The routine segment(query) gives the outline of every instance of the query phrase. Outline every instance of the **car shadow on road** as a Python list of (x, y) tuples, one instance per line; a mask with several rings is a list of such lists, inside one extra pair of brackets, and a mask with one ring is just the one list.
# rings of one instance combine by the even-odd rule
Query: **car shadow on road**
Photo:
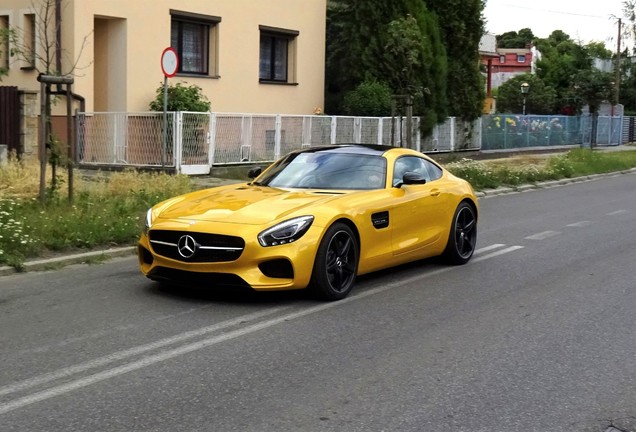
[[(311, 306), (325, 302), (314, 295), (312, 291), (308, 289), (284, 291), (258, 292), (245, 287), (216, 285), (206, 282), (197, 282), (190, 280), (186, 282), (149, 281), (143, 286), (146, 294), (188, 302), (197, 303), (235, 304), (248, 305), (281, 305), (290, 304)], [(441, 258), (429, 258), (359, 276), (351, 294), (371, 288), (393, 283), (397, 280), (415, 276), (423, 271), (428, 271), (447, 266)]]
[(144, 290), (150, 295), (154, 295), (164, 297), (169, 297), (183, 301), (190, 301), (198, 303), (241, 304), (283, 304), (304, 302), (313, 303), (318, 303), (319, 301), (313, 298), (307, 290), (280, 291), (270, 292), (258, 292), (248, 288), (224, 286), (214, 286), (190, 283), (184, 284), (169, 282), (148, 282)]

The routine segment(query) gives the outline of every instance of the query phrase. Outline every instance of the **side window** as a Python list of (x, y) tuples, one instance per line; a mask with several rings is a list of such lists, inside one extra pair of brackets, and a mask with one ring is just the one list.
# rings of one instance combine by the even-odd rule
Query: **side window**
[(180, 11), (170, 10), (171, 18), (171, 46), (177, 53), (179, 60), (178, 74), (185, 74), (211, 76), (218, 76), (217, 50), (218, 28), (221, 18), (217, 17)]
[(428, 161), (424, 160), (425, 165), (429, 175), (429, 181), (433, 181), (438, 179), (442, 177), (443, 172), (441, 168), (436, 165), (435, 164)]
[(259, 26), (260, 34), (259, 73), (259, 81), (262, 83), (282, 83), (291, 84), (297, 82), (296, 71), (296, 42), (299, 32), (294, 30), (290, 30), (270, 27), (266, 26)]
[(406, 172), (414, 172), (424, 177), (427, 181), (430, 181), (430, 176), (426, 165), (427, 161), (421, 158), (413, 156), (404, 156), (396, 159), (393, 177), (393, 184), (394, 186), (401, 182), (403, 177)]
[(396, 160), (392, 183), (394, 186), (401, 182), (405, 172), (414, 172), (422, 176), (429, 182), (439, 179), (442, 175), (442, 169), (435, 164), (423, 158), (411, 156), (405, 156)]

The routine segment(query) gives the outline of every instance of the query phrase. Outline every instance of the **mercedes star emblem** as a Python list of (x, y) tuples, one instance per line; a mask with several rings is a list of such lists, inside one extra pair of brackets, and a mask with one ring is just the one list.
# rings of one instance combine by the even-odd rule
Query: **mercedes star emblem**
[(189, 235), (184, 235), (180, 237), (177, 246), (178, 252), (182, 257), (187, 259), (193, 257), (197, 250), (197, 244), (193, 237)]

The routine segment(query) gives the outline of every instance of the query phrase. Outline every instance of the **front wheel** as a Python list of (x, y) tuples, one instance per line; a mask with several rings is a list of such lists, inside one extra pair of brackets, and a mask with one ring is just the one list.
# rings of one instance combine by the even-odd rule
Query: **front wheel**
[(477, 221), (476, 214), (472, 206), (463, 201), (457, 208), (452, 221), (448, 242), (447, 246), (444, 253), (445, 258), (452, 264), (460, 265), (468, 262), (472, 256), (475, 250), (477, 235)]
[(314, 264), (310, 285), (314, 293), (324, 300), (339, 300), (345, 298), (351, 290), (356, 278), (359, 252), (356, 238), (352, 230), (345, 223), (334, 223), (326, 232), (319, 246)]

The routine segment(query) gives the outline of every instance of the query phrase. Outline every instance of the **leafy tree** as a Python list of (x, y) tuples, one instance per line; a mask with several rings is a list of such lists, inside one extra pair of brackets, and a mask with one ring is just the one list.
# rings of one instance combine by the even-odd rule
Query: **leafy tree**
[(531, 74), (524, 74), (515, 77), (507, 81), (498, 88), (497, 111), (505, 113), (523, 113), (523, 96), (521, 92), (521, 83), (529, 83), (530, 89), (526, 99), (526, 114), (552, 114), (556, 98), (556, 92), (552, 87), (548, 86), (538, 76)]
[[(202, 89), (196, 85), (192, 85), (186, 86), (181, 83), (175, 85), (169, 84), (167, 91), (167, 111), (181, 111), (204, 112), (210, 111), (211, 107), (211, 103), (206, 96), (202, 93)], [(149, 106), (150, 110), (162, 112), (164, 109), (164, 87), (162, 83), (156, 90), (156, 96)]]
[(574, 41), (565, 33), (560, 30), (556, 30), (547, 38), (537, 40), (537, 47), (541, 53), (541, 59), (537, 61), (537, 76), (543, 80), (544, 84), (554, 89), (556, 93), (554, 112), (561, 112), (566, 106), (570, 107), (573, 103), (583, 99), (575, 94), (574, 77), (592, 73), (593, 69), (593, 59), (591, 53), (603, 53), (595, 44), (589, 48)]
[(500, 35), (497, 35), (497, 46), (500, 48), (526, 48), (530, 44), (534, 43), (535, 39), (536, 39), (531, 29), (527, 28), (523, 28), (517, 32), (513, 31), (506, 32)]
[(613, 100), (615, 87), (613, 81), (614, 77), (612, 73), (603, 72), (596, 69), (589, 71), (581, 71), (574, 76), (573, 84), (577, 93), (580, 97), (589, 107), (590, 113), (595, 113), (602, 102)]
[[(436, 15), (428, 10), (422, 0), (397, 0), (389, 2), (382, 0), (329, 0), (327, 14), (327, 56), (326, 79), (327, 83), (326, 110), (331, 113), (342, 112), (343, 96), (365, 81), (387, 82), (395, 95), (406, 90), (421, 89), (421, 96), (415, 100), (414, 113), (421, 116), (424, 132), (431, 130), (433, 125), (444, 120), (448, 112), (446, 93), (446, 52), (442, 42)], [(412, 64), (402, 63), (409, 58), (417, 61)], [(399, 23), (405, 24), (405, 28), (399, 28)]]
[(613, 52), (609, 50), (603, 42), (591, 42), (584, 46), (587, 50), (589, 56), (594, 59), (610, 60), (614, 56)]
[[(40, 74), (56, 76), (74, 76), (78, 70), (82, 68), (79, 63), (84, 50), (88, 43), (88, 35), (77, 46), (79, 52), (75, 59), (69, 58), (59, 38), (59, 31), (61, 24), (58, 17), (64, 7), (63, 0), (31, 0), (31, 8), (35, 14), (36, 18), (34, 22), (34, 35), (26, 35), (27, 30), (19, 27), (4, 29), (0, 35), (0, 41), (10, 44), (10, 55), (27, 63)], [(39, 133), (45, 138), (46, 146), (44, 150), (46, 157), (41, 158), (40, 175), (40, 187), (39, 194), (41, 202), (46, 202), (46, 160), (52, 164), (52, 178), (51, 191), (57, 191), (57, 184), (56, 166), (59, 161), (65, 162), (69, 172), (69, 179), (68, 183), (69, 199), (72, 199), (73, 187), (72, 178), (72, 160), (63, 157), (69, 148), (67, 144), (59, 145), (59, 140), (53, 132), (51, 117), (52, 106), (54, 102), (50, 96), (56, 92), (47, 91), (39, 97), (45, 98), (43, 115), (45, 128)], [(34, 39), (35, 47), (25, 41)], [(63, 93), (58, 85), (58, 94)], [(63, 62), (64, 57), (71, 61)]]
[[(426, 0), (426, 5), (440, 17), (439, 22), (444, 43), (448, 58), (447, 94), (449, 105), (449, 114), (468, 120), (478, 118), (481, 114), (485, 97), (485, 87), (480, 70), (480, 62), (478, 49), (481, 38), (484, 32), (484, 24), (482, 14), (485, 5), (482, 0)], [(519, 34), (534, 40), (532, 32), (528, 29), (521, 29)]]

